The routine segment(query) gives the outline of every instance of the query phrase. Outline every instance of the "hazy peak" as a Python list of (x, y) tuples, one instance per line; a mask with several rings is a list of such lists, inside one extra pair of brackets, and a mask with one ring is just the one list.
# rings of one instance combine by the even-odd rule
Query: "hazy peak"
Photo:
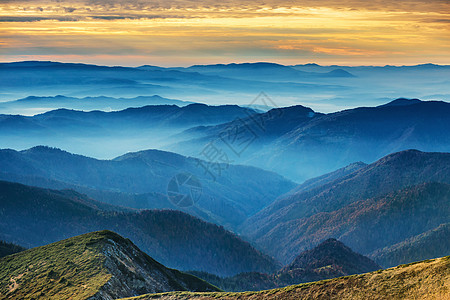
[(423, 102), (422, 100), (414, 98), (413, 99), (403, 98), (398, 98), (386, 104), (380, 106), (378, 107), (395, 106), (406, 106), (415, 104)]

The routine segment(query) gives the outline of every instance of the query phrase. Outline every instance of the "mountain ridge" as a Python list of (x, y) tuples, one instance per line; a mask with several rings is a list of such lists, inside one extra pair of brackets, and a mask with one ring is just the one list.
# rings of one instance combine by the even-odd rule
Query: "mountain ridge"
[(130, 241), (113, 232), (104, 230), (85, 234), (8, 256), (0, 260), (0, 298), (4, 299), (12, 297), (26, 299), (42, 298), (51, 299), (58, 299), (69, 297), (76, 299), (113, 299), (145, 293), (180, 290), (203, 291), (217, 291), (218, 289), (193, 276), (174, 270), (165, 267), (141, 251)]
[[(323, 114), (312, 111), (310, 115), (306, 114), (302, 120), (301, 114), (290, 116), (287, 108), (283, 108), (264, 114), (250, 118), (247, 124), (238, 126), (232, 122), (216, 126), (209, 126), (186, 131), (170, 149), (183, 154), (197, 155), (199, 149), (214, 137), (216, 138), (228, 128), (238, 128), (247, 133), (246, 137), (258, 136), (239, 159), (240, 163), (256, 166), (274, 171), (295, 181), (299, 182), (328, 173), (358, 161), (373, 162), (391, 153), (412, 149), (431, 152), (450, 152), (450, 138), (441, 130), (450, 126), (447, 116), (450, 112), (450, 103), (441, 101), (422, 101), (408, 105), (385, 105), (374, 107), (360, 107), (327, 114)], [(244, 131), (248, 126), (252, 129)], [(292, 167), (293, 161), (297, 166)]]
[[(140, 209), (162, 208), (171, 209), (179, 209), (211, 222), (234, 228), (248, 216), (254, 213), (279, 195), (288, 191), (296, 184), (275, 173), (250, 167), (228, 164), (224, 162), (219, 165), (210, 166), (213, 163), (159, 150), (147, 150), (126, 154), (111, 160), (100, 160), (47, 147), (35, 147), (21, 152), (10, 150), (0, 150), (0, 179), (6, 180), (10, 178), (25, 184), (38, 185), (45, 188), (73, 189), (109, 204), (125, 206)], [(182, 173), (192, 174), (200, 184), (202, 191), (194, 205), (186, 207), (179, 207), (168, 198), (168, 186), (171, 180)], [(252, 179), (251, 182), (243, 182), (243, 178)], [(209, 173), (202, 165), (209, 166)], [(219, 167), (218, 171), (214, 171), (213, 166)]]
[[(264, 251), (273, 255), (285, 263), (291, 260), (294, 254), (329, 237), (336, 237), (356, 251), (366, 255), (380, 247), (386, 247), (390, 244), (378, 244), (374, 242), (376, 236), (385, 243), (398, 243), (401, 236), (405, 239), (429, 229), (449, 221), (445, 213), (450, 207), (444, 200), (448, 198), (450, 179), (450, 153), (430, 153), (411, 150), (392, 154), (345, 176), (312, 189), (282, 196), (246, 221), (242, 227), (242, 233), (252, 240)], [(363, 232), (363, 228), (372, 235), (372, 240)], [(429, 212), (431, 220), (421, 210)], [(399, 234), (394, 234), (394, 227), (398, 230)], [(403, 216), (398, 210), (403, 209)]]

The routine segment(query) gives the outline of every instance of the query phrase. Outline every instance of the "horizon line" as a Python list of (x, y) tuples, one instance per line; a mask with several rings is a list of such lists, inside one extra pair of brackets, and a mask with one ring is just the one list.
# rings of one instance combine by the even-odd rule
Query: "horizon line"
[(365, 65), (329, 64), (321, 64), (313, 62), (294, 64), (284, 64), (270, 61), (240, 62), (227, 62), (208, 64), (199, 64), (197, 63), (183, 66), (183, 63), (179, 66), (169, 66), (149, 64), (129, 65), (122, 65), (106, 64), (83, 62), (77, 62), (73, 61), (69, 62), (64, 61), (42, 60), (20, 60), (16, 61), (0, 61), (0, 64), (27, 63), (49, 63), (72, 64), (77, 64), (99, 66), (112, 67), (135, 68), (147, 66), (153, 67), (168, 68), (186, 68), (198, 66), (216, 66), (220, 65), (225, 66), (232, 65), (255, 64), (270, 64), (284, 66), (288, 67), (301, 66), (305, 66), (334, 67), (350, 67), (348, 68), (357, 67), (405, 67), (428, 66), (432, 66), (445, 67), (450, 66), (450, 64), (442, 64), (429, 62), (406, 65), (407, 64), (381, 64)]

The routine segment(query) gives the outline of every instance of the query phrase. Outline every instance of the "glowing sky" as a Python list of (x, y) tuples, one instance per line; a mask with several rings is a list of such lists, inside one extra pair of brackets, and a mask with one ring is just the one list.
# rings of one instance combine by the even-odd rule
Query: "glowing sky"
[(327, 64), (367, 65), (435, 63), (450, 64), (450, 0), (417, 1), (413, 0), (388, 1), (384, 0), (362, 1), (307, 0), (303, 1), (252, 1), (178, 0), (174, 1), (83, 0), (0, 0), (0, 61), (35, 60), (52, 60), (72, 62), (84, 62), (113, 65), (134, 65), (151, 64), (169, 66), (215, 63), (265, 61), (293, 64), (312, 62)]

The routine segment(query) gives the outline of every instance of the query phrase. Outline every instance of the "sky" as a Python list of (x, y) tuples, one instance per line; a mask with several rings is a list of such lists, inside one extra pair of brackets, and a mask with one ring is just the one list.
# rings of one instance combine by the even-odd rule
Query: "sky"
[(156, 0), (0, 0), (0, 61), (45, 60), (131, 66), (145, 65), (182, 66), (201, 64), (268, 61), (285, 64), (301, 64), (308, 63), (352, 65), (408, 65), (425, 63), (450, 64), (450, 0), (400, 0), (396, 1), (378, 0), (365, 1), (309, 0), (302, 1), (208, 0), (176, 0), (172, 1)]

